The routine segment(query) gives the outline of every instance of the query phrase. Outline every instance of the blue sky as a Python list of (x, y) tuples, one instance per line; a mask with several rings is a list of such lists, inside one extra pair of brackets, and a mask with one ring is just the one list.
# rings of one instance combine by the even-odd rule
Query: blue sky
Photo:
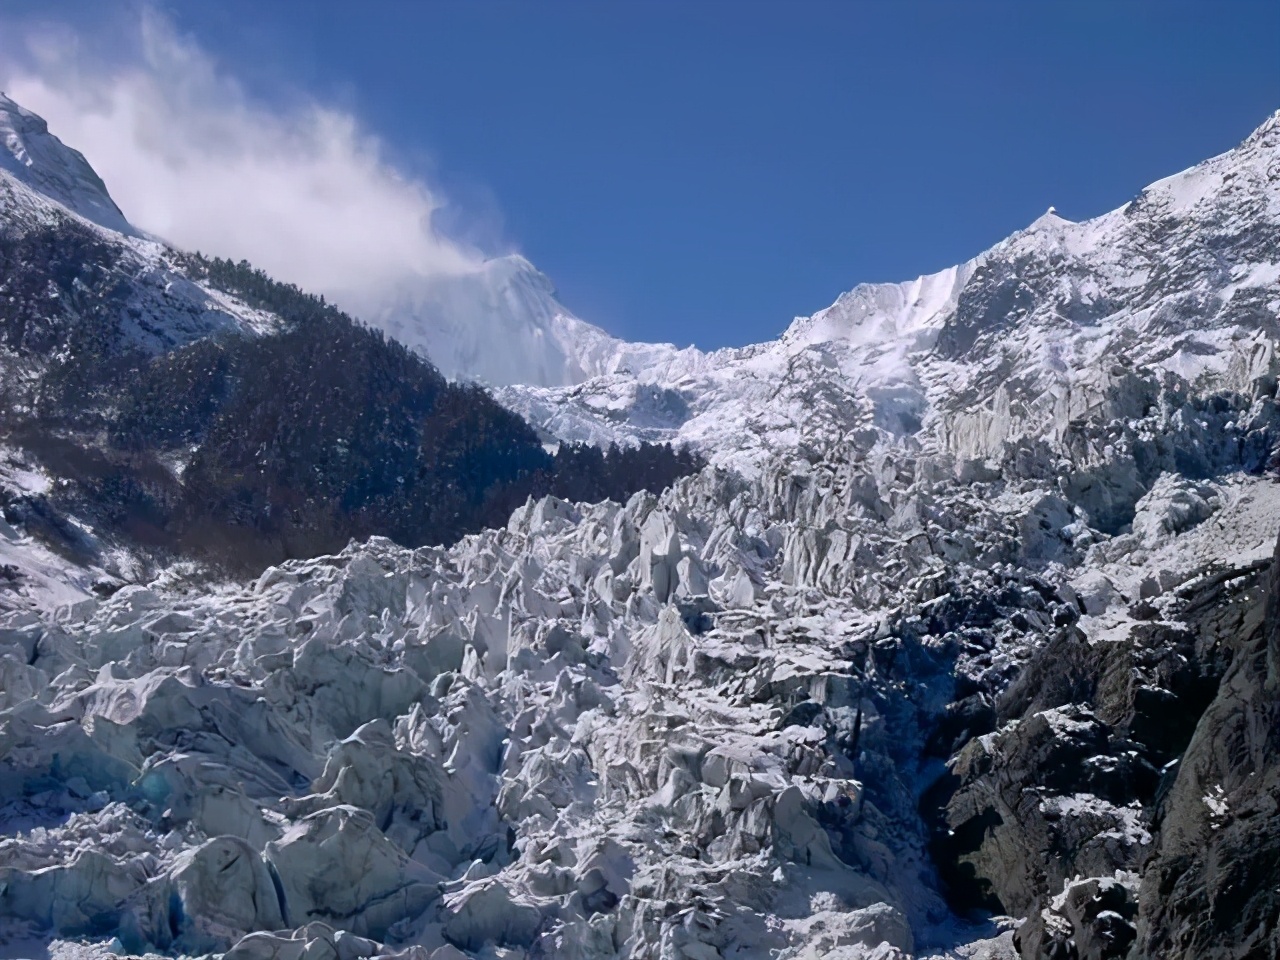
[[(166, 17), (253, 101), (272, 105), (306, 97), (344, 109), (380, 140), (390, 163), (448, 200), (434, 215), (449, 230), (488, 250), (519, 249), (552, 278), (569, 308), (619, 335), (712, 347), (766, 339), (858, 282), (905, 279), (969, 258), (1054, 205), (1068, 219), (1083, 219), (1122, 204), (1145, 184), (1233, 146), (1280, 104), (1280, 3), (976, 2), (816, 3), (676, 2), (256, 2), (165, 4)], [(98, 3), (9, 0), (10, 11), (79, 25), (83, 43), (107, 44), (120, 13)]]

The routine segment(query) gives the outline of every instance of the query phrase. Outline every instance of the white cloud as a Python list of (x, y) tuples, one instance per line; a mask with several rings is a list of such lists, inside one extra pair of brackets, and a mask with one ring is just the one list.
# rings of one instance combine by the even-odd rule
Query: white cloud
[(68, 29), (23, 27), (19, 44), (0, 61), (0, 85), (15, 101), (43, 116), (60, 139), (83, 152), (132, 223), (181, 247), (253, 262), (273, 276), (328, 295), (358, 311), (375, 308), (389, 290), (407, 279), (472, 271), (483, 259), (479, 251), (441, 235), (431, 222), (445, 200), (422, 181), (403, 176), (386, 160), (383, 145), (348, 112), (307, 100), (284, 107), (257, 102), (193, 40), (178, 35), (166, 19), (146, 9), (132, 27), (128, 53), (105, 56), (88, 38)]

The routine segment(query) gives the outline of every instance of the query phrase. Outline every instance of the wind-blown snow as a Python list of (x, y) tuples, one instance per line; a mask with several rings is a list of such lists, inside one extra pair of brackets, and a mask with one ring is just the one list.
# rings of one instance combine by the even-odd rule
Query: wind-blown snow
[(683, 353), (670, 344), (632, 344), (610, 336), (602, 330), (577, 318), (558, 302), (551, 281), (523, 257), (511, 255), (487, 261), (476, 270), (422, 278), (403, 284), (395, 297), (367, 319), (396, 338), (427, 355), (448, 377), (475, 380), (495, 386), (523, 383), (545, 386), (569, 386), (590, 378), (620, 371), (647, 369)]

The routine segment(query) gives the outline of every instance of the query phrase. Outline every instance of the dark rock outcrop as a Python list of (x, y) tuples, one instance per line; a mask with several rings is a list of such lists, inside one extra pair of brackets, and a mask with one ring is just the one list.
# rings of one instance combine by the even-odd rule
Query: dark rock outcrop
[(1001, 910), (1026, 919), (1015, 938), (1024, 959), (1237, 960), (1280, 957), (1280, 557), (1279, 546), (1274, 560), (1204, 575), (1179, 590), (1174, 615), (1161, 622), (1136, 622), (1123, 639), (1092, 643), (1076, 628), (1063, 629), (1034, 656), (997, 702), (995, 731), (969, 740), (956, 753), (932, 800), (945, 806), (933, 848), (959, 907)]
[(1265, 624), (1244, 639), (1177, 768), (1176, 777), (1156, 811), (1159, 827), (1153, 857), (1146, 863), (1140, 895), (1137, 955), (1143, 957), (1249, 960), (1280, 957), (1280, 543), (1268, 574)]

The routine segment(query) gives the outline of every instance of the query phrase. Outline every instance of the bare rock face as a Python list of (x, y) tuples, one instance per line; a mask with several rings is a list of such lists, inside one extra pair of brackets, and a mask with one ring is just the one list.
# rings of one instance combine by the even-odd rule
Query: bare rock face
[(1280, 957), (1280, 767), (1275, 759), (1280, 755), (1280, 543), (1269, 572), (1267, 610), (1263, 625), (1244, 639), (1213, 700), (1204, 713), (1157, 812), (1160, 824), (1159, 840), (1142, 878), (1138, 949), (1149, 956), (1224, 958)]
[(994, 908), (1029, 917), (1015, 937), (1024, 958), (1253, 957), (1276, 953), (1277, 882), (1280, 866), (1273, 837), (1277, 799), (1273, 750), (1280, 725), (1269, 677), (1275, 678), (1280, 547), (1275, 559), (1205, 577), (1182, 588), (1165, 610), (1166, 622), (1135, 625), (1126, 638), (1096, 645), (1073, 627), (1043, 647), (1002, 698), (998, 731), (968, 742), (951, 767), (956, 784), (946, 806), (945, 831), (935, 847), (958, 875), (969, 877)]

